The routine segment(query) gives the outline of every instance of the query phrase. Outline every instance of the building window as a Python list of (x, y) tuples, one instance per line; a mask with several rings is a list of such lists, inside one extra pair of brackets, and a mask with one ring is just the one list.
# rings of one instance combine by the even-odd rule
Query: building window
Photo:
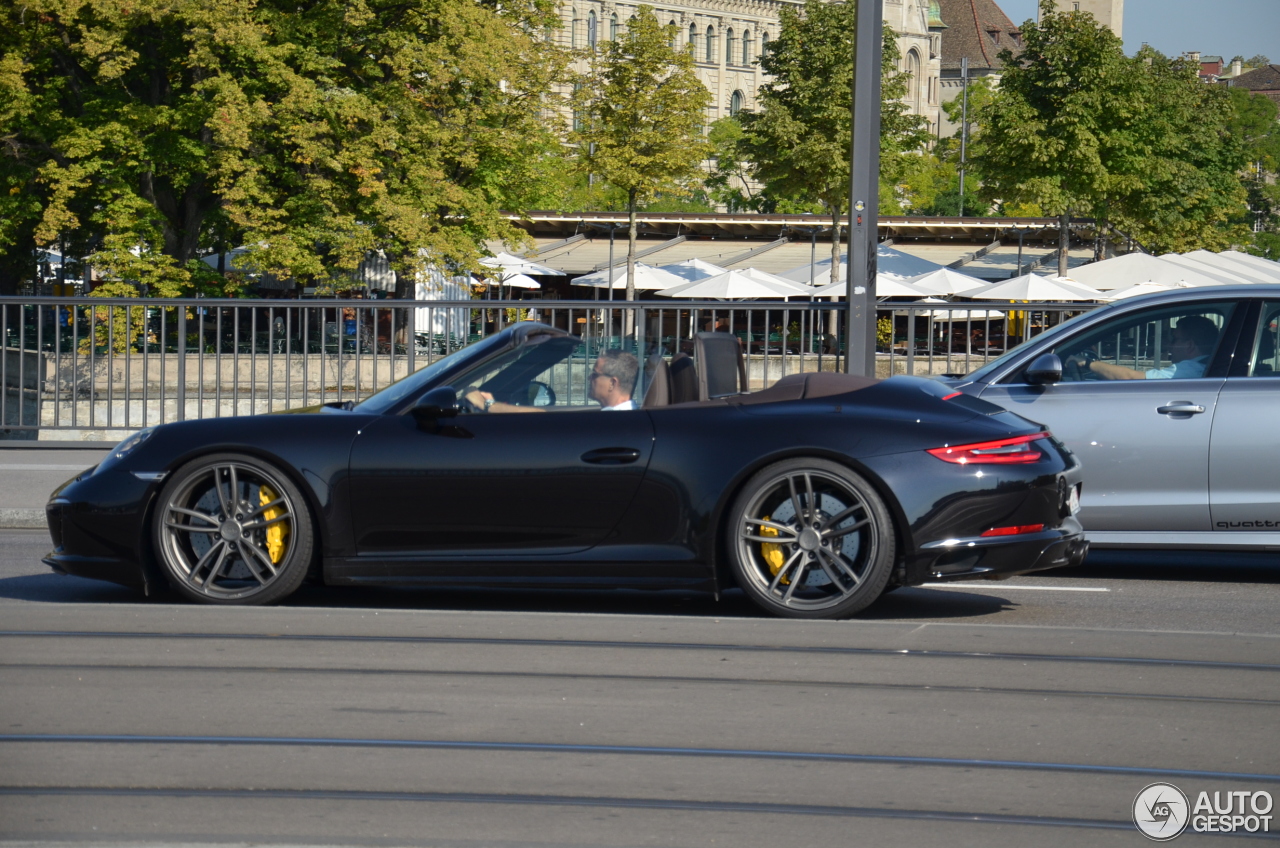
[[(679, 27), (676, 21), (672, 20), (668, 27), (669, 38), (668, 43), (668, 47), (675, 50), (677, 35), (679, 31)], [(634, 21), (634, 16), (630, 19)]]
[(755, 60), (752, 54), (753, 40), (750, 30), (744, 32), (742, 42), (742, 59), (741, 64), (746, 65), (750, 65)]
[(729, 28), (726, 33), (726, 64), (733, 64), (736, 57), (736, 48), (735, 33), (733, 29)]
[(762, 31), (761, 38), (761, 46), (760, 55), (763, 56), (767, 53), (769, 45), (769, 35), (767, 31)]
[(706, 31), (705, 60), (708, 63), (714, 63), (716, 60), (716, 37), (714, 27), (708, 26)]
[(743, 95), (740, 90), (736, 90), (731, 94), (730, 107), (730, 115), (737, 115), (741, 110), (743, 106)]
[(571, 19), (570, 28), (570, 45), (571, 49), (576, 49), (579, 47), (577, 35), (577, 24), (579, 19), (575, 17)]
[(690, 23), (688, 34), (688, 49), (691, 55), (697, 56), (697, 30), (695, 24)]
[(919, 115), (920, 110), (921, 74), (920, 75), (921, 64), (919, 54), (913, 49), (907, 53), (906, 71), (910, 76), (908, 83), (908, 98), (912, 109)]
[(597, 46), (598, 42), (598, 22), (596, 14), (594, 10), (589, 12), (587, 23), (587, 44), (589, 48), (594, 50)]
[(1001, 40), (1001, 32), (998, 30), (989, 30), (989, 34), (994, 44), (999, 45)]
[(619, 33), (619, 25), (617, 13), (611, 15), (610, 22), (609, 35), (610, 41), (616, 41)]

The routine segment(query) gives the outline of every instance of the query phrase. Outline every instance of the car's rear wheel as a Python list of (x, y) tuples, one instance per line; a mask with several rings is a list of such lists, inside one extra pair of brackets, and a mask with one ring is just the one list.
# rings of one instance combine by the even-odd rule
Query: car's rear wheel
[(237, 454), (220, 454), (202, 458), (177, 469), (162, 491), (154, 511), (153, 534), (156, 553), (174, 590), (192, 600), (216, 604), (267, 604), (281, 599), (295, 591), (306, 576), (312, 559), (314, 531), (310, 513), (301, 492), (278, 468), (255, 458)]
[(891, 517), (881, 498), (862, 477), (837, 463), (815, 458), (801, 458), (775, 463), (752, 477), (731, 506), (727, 528), (730, 535), (729, 550), (738, 583), (753, 601), (772, 614), (795, 618), (840, 618), (858, 613), (882, 594), (891, 573), (895, 552), (895, 539)]

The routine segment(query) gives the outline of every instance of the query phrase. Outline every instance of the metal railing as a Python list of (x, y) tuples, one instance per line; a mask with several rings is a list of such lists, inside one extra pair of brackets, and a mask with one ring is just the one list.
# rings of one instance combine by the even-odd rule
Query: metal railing
[[(844, 308), (831, 302), (537, 301), (194, 300), (0, 297), (0, 438), (37, 438), (43, 433), (65, 437), (114, 439), (141, 427), (178, 420), (264, 413), (339, 401), (360, 401), (396, 380), (515, 321), (533, 318), (580, 335), (591, 352), (619, 345), (643, 354), (690, 351), (694, 332), (714, 328), (735, 334), (744, 342), (750, 389), (765, 388), (787, 373), (843, 370)], [(1093, 304), (916, 303), (881, 304), (877, 375), (968, 373), (1001, 353), (1015, 341), (1035, 335)]]

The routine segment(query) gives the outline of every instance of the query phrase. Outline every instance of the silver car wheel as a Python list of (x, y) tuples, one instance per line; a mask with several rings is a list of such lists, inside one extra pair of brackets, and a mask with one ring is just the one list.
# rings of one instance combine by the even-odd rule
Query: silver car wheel
[(835, 617), (852, 614), (879, 596), (888, 577), (894, 544), (892, 529), (883, 503), (860, 478), (836, 464), (813, 460), (783, 463), (766, 470), (747, 485), (734, 511), (734, 560), (740, 583), (757, 602), (771, 611), (803, 617)]
[(167, 489), (157, 510), (159, 554), (183, 594), (209, 600), (246, 600), (274, 586), (295, 558), (291, 556), (299, 535), (298, 511), (290, 492), (293, 487), (255, 463), (224, 461), (193, 469)]

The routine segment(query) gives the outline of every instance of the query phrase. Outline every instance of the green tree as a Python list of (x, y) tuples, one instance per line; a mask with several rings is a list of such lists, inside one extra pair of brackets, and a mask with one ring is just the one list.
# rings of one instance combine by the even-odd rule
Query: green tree
[(730, 212), (749, 210), (761, 211), (759, 194), (753, 187), (751, 175), (751, 163), (743, 157), (743, 128), (736, 116), (726, 116), (712, 123), (708, 135), (708, 141), (712, 147), (713, 164), (710, 175), (705, 181), (706, 189), (714, 201), (727, 207)]
[(660, 25), (651, 7), (642, 5), (620, 36), (593, 57), (588, 77), (574, 95), (575, 128), (569, 139), (578, 146), (583, 168), (626, 192), (629, 223), (626, 300), (635, 300), (634, 273), (637, 232), (636, 213), (640, 204), (657, 196), (688, 193), (688, 182), (701, 173), (700, 164), (711, 152), (701, 133), (711, 95), (695, 75), (693, 58), (688, 52), (673, 47), (675, 27)]
[[(759, 111), (738, 114), (744, 130), (742, 149), (752, 164), (752, 174), (770, 198), (804, 204), (818, 204), (832, 222), (832, 267), (839, 267), (840, 219), (847, 209), (850, 178), (849, 161), (851, 138), (852, 58), (856, 23), (856, 7), (853, 3), (832, 4), (816, 0), (807, 0), (802, 9), (782, 7), (780, 33), (760, 59), (761, 68), (774, 78), (758, 90)], [(903, 99), (907, 92), (907, 75), (895, 71), (899, 54), (892, 31), (886, 27), (883, 44), (881, 130), (881, 181), (894, 185), (927, 137), (923, 119), (909, 114)]]
[(1253, 234), (1252, 244), (1248, 246), (1251, 251), (1270, 258), (1280, 257), (1280, 181), (1280, 123), (1277, 119), (1278, 106), (1264, 95), (1237, 88), (1229, 89), (1234, 112), (1228, 129), (1243, 147), (1247, 163), (1244, 181), (1247, 193), (1248, 210), (1243, 221), (1246, 225), (1261, 224), (1261, 229)]
[(498, 4), (448, 0), (407, 0), (393, 4), (340, 0), (211, 3), (198, 0), (26, 0), (5, 5), (0, 45), (0, 134), (8, 141), (0, 155), (0, 248), (68, 240), (111, 277), (148, 283), (154, 293), (173, 294), (193, 284), (191, 261), (205, 248), (246, 243), (258, 268), (283, 276), (310, 277), (355, 267), (370, 250), (385, 250), (401, 272), (430, 263), (473, 265), (486, 238), (519, 238), (502, 213), (537, 199), (547, 176), (539, 161), (555, 144), (546, 119), (547, 95), (565, 64), (554, 46), (529, 34), (553, 19), (550, 0)]
[[(982, 131), (974, 138), (973, 159), (989, 198), (1016, 204), (1033, 204), (1062, 219), (1064, 232), (1069, 215), (1083, 215), (1115, 224), (1156, 250), (1227, 246), (1239, 233), (1227, 225), (1244, 200), (1238, 176), (1242, 163), (1239, 147), (1225, 127), (1230, 111), (1225, 89), (1199, 84), (1194, 69), (1182, 60), (1170, 60), (1147, 47), (1132, 58), (1125, 57), (1120, 39), (1085, 12), (1057, 12), (1053, 0), (1043, 0), (1040, 23), (1029, 23), (1022, 29), (1023, 51), (1016, 57), (1008, 49), (1000, 55), (1006, 67), (999, 90), (977, 116)], [(1059, 273), (1066, 274), (1066, 253), (1060, 256)]]

